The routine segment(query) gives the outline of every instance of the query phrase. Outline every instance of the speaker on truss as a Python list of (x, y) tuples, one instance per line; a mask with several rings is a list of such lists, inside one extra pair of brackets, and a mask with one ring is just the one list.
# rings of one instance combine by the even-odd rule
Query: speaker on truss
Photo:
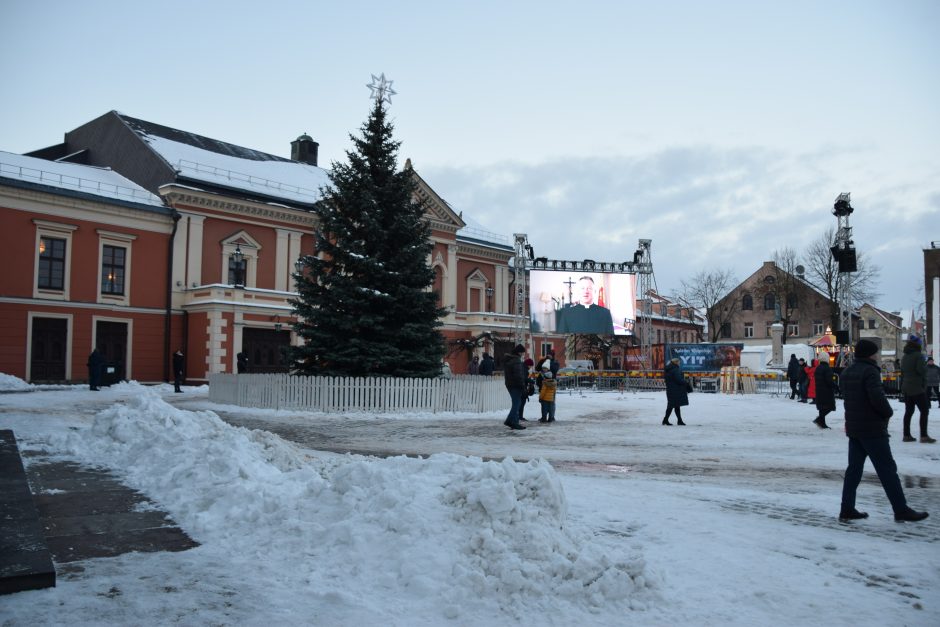
[(849, 344), (849, 334), (847, 330), (839, 330), (835, 332), (836, 338), (836, 344), (842, 346)]
[(857, 259), (856, 250), (853, 248), (847, 248), (841, 251), (838, 259), (839, 272), (857, 272)]

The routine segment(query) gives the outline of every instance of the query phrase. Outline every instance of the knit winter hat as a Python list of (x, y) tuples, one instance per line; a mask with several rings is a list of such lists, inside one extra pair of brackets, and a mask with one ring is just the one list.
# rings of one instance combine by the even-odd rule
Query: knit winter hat
[(513, 353), (518, 354), (524, 354), (526, 349), (525, 348), (522, 344), (518, 344), (513, 348)]
[(524, 365), (529, 366), (533, 366), (534, 364), (533, 360), (531, 358), (527, 358), (524, 362)]
[(860, 339), (855, 346), (855, 353), (857, 358), (868, 358), (877, 353), (879, 349), (876, 343), (865, 339)]

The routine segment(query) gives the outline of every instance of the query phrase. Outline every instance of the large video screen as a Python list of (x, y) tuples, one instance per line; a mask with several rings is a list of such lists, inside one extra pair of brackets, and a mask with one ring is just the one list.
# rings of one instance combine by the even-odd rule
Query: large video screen
[(590, 273), (544, 270), (531, 270), (530, 275), (530, 308), (531, 320), (530, 329), (532, 333), (586, 334), (608, 335), (633, 335), (636, 317), (636, 275), (617, 273)]

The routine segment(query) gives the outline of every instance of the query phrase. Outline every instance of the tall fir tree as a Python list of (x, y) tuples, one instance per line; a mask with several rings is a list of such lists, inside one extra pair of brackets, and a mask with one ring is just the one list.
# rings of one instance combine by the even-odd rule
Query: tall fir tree
[(315, 234), (317, 255), (303, 255), (301, 270), (293, 275), (298, 287), (298, 297), (291, 302), (299, 322), (293, 326), (304, 342), (291, 350), (294, 373), (310, 375), (430, 377), (440, 375), (444, 344), (439, 328), (446, 310), (437, 307), (437, 294), (430, 289), (435, 275), (427, 260), (432, 250), (429, 224), (424, 218), (425, 204), (416, 200), (416, 183), (410, 168), (397, 170), (398, 141), (393, 140), (393, 126), (387, 119), (383, 99), (378, 97), (359, 139), (350, 134), (355, 149), (346, 152), (348, 163), (332, 163), (331, 183), (318, 203), (319, 225)]

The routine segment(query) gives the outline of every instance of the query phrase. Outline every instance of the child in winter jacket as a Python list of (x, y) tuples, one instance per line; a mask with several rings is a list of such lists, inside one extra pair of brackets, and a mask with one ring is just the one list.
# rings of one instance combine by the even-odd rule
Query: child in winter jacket
[(554, 378), (550, 369), (550, 365), (546, 362), (542, 367), (542, 371), (537, 378), (537, 384), (539, 391), (539, 400), (541, 407), (541, 415), (540, 422), (555, 422), (555, 401), (557, 386), (557, 382)]

